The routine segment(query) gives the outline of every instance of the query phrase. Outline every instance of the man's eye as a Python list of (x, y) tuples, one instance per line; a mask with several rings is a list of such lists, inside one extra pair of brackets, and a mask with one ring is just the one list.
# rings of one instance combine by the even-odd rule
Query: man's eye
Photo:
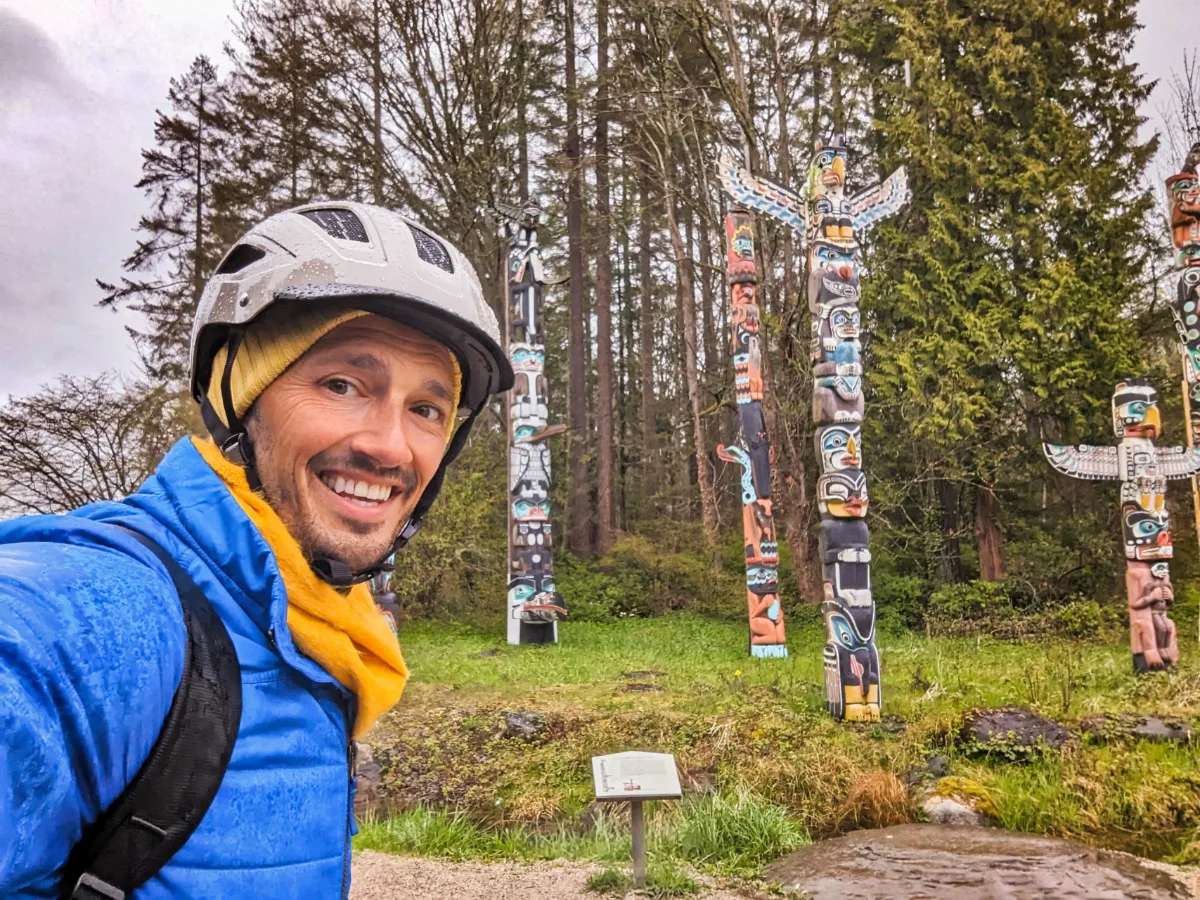
[(351, 393), (353, 389), (349, 382), (343, 379), (332, 379), (326, 382), (326, 386), (329, 391), (339, 396), (345, 396)]
[(421, 404), (413, 409), (419, 415), (432, 421), (436, 421), (442, 418), (442, 411), (437, 407), (430, 404)]

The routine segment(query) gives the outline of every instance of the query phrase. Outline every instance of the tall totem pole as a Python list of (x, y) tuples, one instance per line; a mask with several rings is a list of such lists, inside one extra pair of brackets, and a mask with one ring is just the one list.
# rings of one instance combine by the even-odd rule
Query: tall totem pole
[(547, 438), (565, 431), (565, 426), (549, 426), (542, 321), (544, 279), (537, 232), (541, 209), (534, 200), (521, 209), (494, 203), (490, 210), (501, 227), (501, 234), (508, 242), (508, 353), (515, 375), (515, 385), (509, 396), (509, 553), (507, 639), (510, 644), (557, 643), (557, 623), (568, 614), (562, 597), (555, 589), (552, 569), (550, 507), (550, 456)]
[(740, 208), (726, 215), (727, 277), (731, 291), (731, 349), (734, 365), (736, 398), (739, 417), (741, 446), (717, 446), (718, 458), (741, 465), (741, 475), (747, 589), (751, 656), (762, 657), (787, 657), (783, 615), (778, 595), (778, 546), (771, 506), (770, 445), (762, 407), (763, 385), (759, 329), (760, 316), (756, 301), (757, 281), (752, 214)]
[(1173, 242), (1178, 251), (1175, 262), (1180, 272), (1176, 296), (1171, 305), (1171, 310), (1183, 348), (1183, 366), (1192, 417), (1189, 445), (1200, 445), (1200, 423), (1195, 416), (1200, 412), (1200, 305), (1200, 175), (1196, 172), (1200, 163), (1200, 141), (1191, 148), (1180, 172), (1168, 178), (1166, 183), (1170, 201), (1170, 223)]
[(1168, 561), (1173, 557), (1173, 544), (1165, 501), (1166, 481), (1188, 478), (1200, 471), (1200, 450), (1182, 448), (1158, 449), (1153, 442), (1161, 434), (1161, 418), (1157, 405), (1157, 393), (1145, 378), (1132, 378), (1115, 385), (1112, 401), (1113, 429), (1120, 442), (1117, 447), (1043, 445), (1044, 454), (1056, 470), (1071, 477), (1086, 480), (1118, 480), (1121, 484), (1120, 500), (1124, 551), (1127, 559), (1126, 582), (1134, 672), (1140, 672), (1172, 666), (1178, 659), (1175, 625), (1166, 614), (1173, 597)]
[(868, 503), (866, 479), (862, 467), (861, 425), (864, 413), (860, 336), (858, 240), (877, 222), (898, 212), (911, 197), (903, 166), (885, 180), (849, 198), (845, 196), (847, 147), (841, 135), (827, 141), (817, 143), (801, 195), (752, 175), (727, 154), (721, 158), (720, 175), (724, 187), (737, 203), (777, 219), (795, 230), (807, 244), (807, 292), (812, 334), (814, 448), (819, 466), (817, 493), (820, 512), (819, 551), (823, 574), (823, 611), (828, 635), (824, 653), (826, 707), (834, 717), (863, 721), (878, 720), (881, 708), (879, 664), (875, 642), (875, 609), (871, 593), (869, 533), (865, 520)]

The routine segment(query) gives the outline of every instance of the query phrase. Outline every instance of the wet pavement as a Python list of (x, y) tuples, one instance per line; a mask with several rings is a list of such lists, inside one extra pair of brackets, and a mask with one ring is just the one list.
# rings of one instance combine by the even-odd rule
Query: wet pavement
[(766, 880), (780, 883), (789, 894), (814, 900), (924, 900), (941, 897), (956, 900), (1148, 900), (1192, 900), (1191, 890), (1178, 879), (1131, 856), (1091, 848), (1069, 841), (981, 827), (916, 824), (853, 833), (802, 849), (767, 867)]

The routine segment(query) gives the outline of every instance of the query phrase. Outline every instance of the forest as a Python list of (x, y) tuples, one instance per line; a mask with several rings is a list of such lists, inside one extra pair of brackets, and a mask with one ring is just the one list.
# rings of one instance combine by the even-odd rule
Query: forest
[[(788, 186), (803, 180), (816, 141), (840, 133), (850, 149), (848, 182), (865, 186), (906, 165), (913, 200), (872, 232), (862, 251), (862, 335), (876, 599), (882, 616), (921, 629), (940, 614), (1063, 616), (1097, 626), (1121, 591), (1114, 488), (1060, 478), (1041, 457), (1041, 441), (1111, 443), (1109, 404), (1114, 380), (1144, 374), (1160, 389), (1167, 443), (1183, 443), (1179, 360), (1165, 297), (1173, 289), (1162, 177), (1174, 171), (1198, 129), (1196, 57), (1183, 58), (1170, 94), (1167, 134), (1146, 136), (1139, 110), (1152, 88), (1129, 59), (1137, 24), (1134, 0), (886, 0), (588, 2), (517, 0), (242, 0), (223, 59), (198, 58), (172, 81), (142, 161), (146, 212), (119, 282), (98, 284), (101, 304), (142, 314), (132, 334), (145, 370), (140, 382), (69, 378), (2, 411), (18, 440), (5, 451), (5, 502), (12, 512), (48, 512), (133, 490), (177, 434), (201, 428), (182, 393), (191, 316), (207, 275), (239, 234), (267, 214), (319, 198), (360, 199), (406, 212), (465, 249), (503, 322), (505, 247), (486, 206), (539, 200), (547, 275), (545, 324), (550, 420), (568, 427), (552, 444), (558, 583), (576, 618), (641, 615), (679, 607), (734, 614), (741, 608), (738, 472), (713, 452), (738, 434), (722, 222), (729, 203), (714, 175), (718, 154), (732, 150), (751, 171)], [(785, 606), (820, 601), (809, 341), (800, 239), (773, 220), (759, 217), (763, 365)], [(504, 590), (504, 413), (498, 404), (476, 433), (426, 531), (403, 558), (394, 583), (409, 616), (499, 614)], [(1179, 583), (1196, 569), (1187, 484), (1172, 489)]]

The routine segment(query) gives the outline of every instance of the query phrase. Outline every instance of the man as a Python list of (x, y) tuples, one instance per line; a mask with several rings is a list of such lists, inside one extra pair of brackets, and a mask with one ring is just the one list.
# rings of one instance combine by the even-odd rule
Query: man
[[(203, 294), (192, 333), (191, 385), (214, 441), (183, 438), (136, 495), (57, 516), (20, 518), (0, 525), (0, 897), (123, 897), (126, 893), (72, 849), (95, 840), (94, 824), (144, 768), (159, 736), (187, 667), (204, 664), (179, 598), (198, 593), (223, 624), (240, 672), (240, 714), (228, 732), (227, 766), (211, 804), (199, 810), (197, 827), (169, 860), (148, 860), (149, 878), (133, 894), (140, 898), (327, 898), (348, 895), (354, 782), (352, 742), (399, 699), (407, 674), (395, 637), (375, 607), (365, 582), (413, 535), (478, 414), (513, 378), (473, 269), (457, 249), (398, 215), (369, 205), (334, 203), (299, 208), (271, 217), (244, 236), (225, 257)], [(169, 837), (175, 826), (129, 815), (126, 859)], [(229, 716), (239, 685), (209, 684), (214, 697), (182, 727)], [(188, 791), (226, 761), (220, 758), (195, 774), (174, 775), (149, 793), (152, 805)], [(212, 749), (192, 737), (192, 757)]]

